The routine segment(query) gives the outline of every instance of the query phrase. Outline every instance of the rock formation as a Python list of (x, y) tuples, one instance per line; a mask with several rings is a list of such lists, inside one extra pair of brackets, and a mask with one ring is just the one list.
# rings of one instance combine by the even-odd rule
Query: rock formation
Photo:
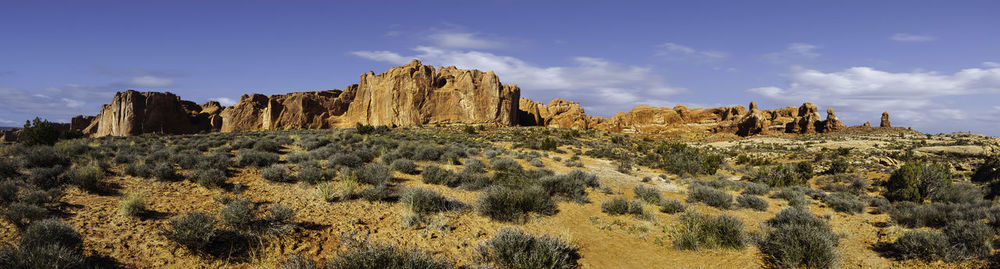
[(871, 127), (871, 126), (870, 122), (866, 121), (863, 125), (863, 127)]
[[(75, 116), (70, 126), (92, 136), (122, 136), (152, 133), (183, 134), (212, 131), (231, 132), (261, 130), (346, 128), (359, 123), (372, 125), (401, 126), (414, 126), (426, 124), (487, 124), (497, 126), (541, 126), (558, 128), (591, 129), (648, 135), (683, 133), (728, 133), (746, 136), (770, 132), (805, 133), (840, 131), (846, 127), (829, 108), (826, 120), (820, 120), (816, 105), (807, 102), (800, 107), (787, 107), (769, 110), (761, 110), (753, 101), (746, 110), (743, 106), (705, 108), (636, 106), (627, 112), (620, 112), (609, 118), (588, 116), (579, 103), (558, 98), (551, 100), (547, 104), (520, 97), (520, 89), (515, 85), (504, 85), (494, 73), (424, 65), (415, 60), (408, 64), (392, 68), (380, 74), (369, 72), (361, 75), (358, 83), (341, 90), (308, 91), (266, 96), (259, 94), (243, 95), (237, 104), (225, 107), (215, 101), (200, 105), (183, 100), (171, 93), (126, 91), (117, 93), (110, 104), (103, 105), (97, 117)], [(889, 124), (884, 114), (884, 125)]]
[(889, 113), (887, 112), (883, 112), (881, 118), (880, 127), (891, 127), (891, 124), (889, 118)]

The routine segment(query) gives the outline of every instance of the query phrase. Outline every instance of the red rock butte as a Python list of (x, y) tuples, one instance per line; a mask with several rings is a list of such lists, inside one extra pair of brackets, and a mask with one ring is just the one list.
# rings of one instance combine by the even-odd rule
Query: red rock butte
[[(185, 100), (170, 92), (141, 92), (130, 90), (116, 93), (111, 103), (103, 105), (98, 116), (76, 116), (69, 126), (91, 136), (127, 136), (147, 133), (186, 134), (214, 131), (228, 132), (264, 130), (345, 128), (354, 126), (358, 123), (399, 127), (433, 124), (483, 124), (497, 126), (541, 126), (557, 128), (590, 129), (649, 135), (664, 135), (688, 133), (729, 133), (745, 136), (767, 133), (792, 133), (799, 134), (836, 132), (846, 128), (829, 107), (826, 119), (821, 119), (816, 106), (810, 103), (795, 107), (761, 110), (751, 101), (749, 110), (741, 106), (710, 108), (691, 108), (681, 105), (672, 108), (641, 105), (607, 118), (587, 115), (580, 103), (557, 98), (545, 104), (521, 97), (518, 85), (503, 84), (495, 73), (476, 70), (462, 70), (452, 66), (435, 68), (415, 60), (407, 64), (392, 68), (380, 74), (369, 72), (361, 75), (358, 83), (339, 90), (300, 92), (266, 96), (259, 94), (243, 95), (236, 105), (223, 107), (217, 102), (209, 102), (201, 105)], [(887, 112), (883, 117), (883, 126), (889, 125)]]

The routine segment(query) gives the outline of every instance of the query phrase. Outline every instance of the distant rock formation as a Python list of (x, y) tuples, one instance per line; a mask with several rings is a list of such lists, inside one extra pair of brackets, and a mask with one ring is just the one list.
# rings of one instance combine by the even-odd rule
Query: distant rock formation
[(749, 110), (741, 106), (706, 108), (636, 106), (627, 112), (620, 112), (609, 118), (588, 116), (580, 103), (556, 98), (546, 104), (520, 97), (520, 89), (515, 85), (503, 85), (495, 73), (444, 67), (432, 67), (415, 60), (405, 65), (391, 68), (383, 73), (368, 72), (361, 75), (358, 83), (341, 90), (308, 91), (266, 96), (259, 94), (243, 95), (234, 106), (225, 106), (213, 101), (200, 105), (184, 100), (169, 92), (139, 92), (132, 90), (117, 93), (110, 104), (103, 105), (97, 117), (76, 116), (70, 125), (90, 136), (124, 136), (148, 133), (183, 134), (212, 131), (232, 132), (260, 130), (351, 128), (357, 123), (395, 127), (431, 124), (487, 124), (495, 126), (541, 126), (558, 128), (591, 129), (648, 135), (687, 133), (705, 134), (726, 133), (747, 136), (771, 132), (797, 133), (834, 132), (846, 128), (831, 108), (827, 110), (827, 120), (821, 120), (816, 105), (806, 103), (799, 107), (787, 107), (769, 110), (761, 110), (754, 101), (750, 103)]
[(891, 123), (889, 119), (889, 113), (887, 112), (883, 112), (881, 118), (880, 127), (891, 127)]
[(867, 121), (863, 124), (863, 127), (871, 127), (871, 123)]

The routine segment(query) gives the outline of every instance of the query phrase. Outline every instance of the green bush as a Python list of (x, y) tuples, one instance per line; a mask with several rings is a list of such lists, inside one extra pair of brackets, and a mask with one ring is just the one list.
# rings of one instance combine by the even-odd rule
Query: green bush
[(889, 179), (886, 183), (886, 190), (885, 197), (891, 201), (910, 201), (920, 203), (930, 196), (935, 191), (950, 187), (952, 176), (948, 167), (937, 163), (932, 164), (914, 163), (907, 163), (892, 173)]
[(240, 149), (237, 154), (236, 161), (237, 165), (244, 167), (248, 166), (265, 167), (270, 165), (279, 161), (279, 155), (274, 153), (268, 152), (252, 149)]
[(156, 179), (166, 181), (174, 181), (180, 179), (180, 175), (177, 174), (175, 169), (172, 164), (166, 163), (161, 163), (153, 167), (152, 174)]
[(421, 177), (423, 182), (429, 184), (443, 185), (451, 187), (457, 186), (461, 183), (459, 177), (449, 170), (441, 168), (437, 166), (430, 165), (424, 167)]
[(60, 136), (60, 132), (54, 123), (36, 117), (33, 121), (26, 121), (24, 126), (18, 139), (19, 142), (28, 145), (54, 145), (58, 140)]
[(476, 206), (477, 210), (483, 215), (495, 220), (510, 222), (525, 220), (528, 213), (533, 212), (545, 215), (555, 214), (556, 206), (554, 202), (545, 190), (539, 187), (531, 187), (524, 189), (516, 189), (504, 186), (495, 186), (487, 189), (480, 197), (477, 201)]
[(658, 204), (665, 199), (662, 194), (659, 190), (654, 187), (648, 187), (641, 185), (636, 185), (633, 190), (636, 196), (637, 197), (649, 203), (654, 204)]
[(133, 193), (125, 196), (120, 203), (119, 207), (119, 211), (121, 215), (129, 217), (134, 217), (146, 211), (146, 203), (145, 198), (142, 194)]
[(261, 170), (261, 176), (267, 180), (279, 182), (283, 182), (291, 178), (288, 176), (287, 169), (284, 165), (279, 165), (275, 164)]
[(845, 173), (849, 172), (850, 168), (850, 164), (843, 158), (837, 158), (832, 161), (829, 168), (824, 172), (827, 174), (836, 174)]
[(694, 211), (689, 211), (681, 215), (679, 227), (676, 229), (675, 239), (673, 244), (676, 249), (690, 250), (709, 249), (719, 247), (738, 249), (743, 249), (746, 245), (742, 230), (744, 225), (741, 220), (735, 217), (724, 215), (713, 217), (701, 214)]
[(637, 200), (630, 201), (624, 198), (620, 197), (616, 197), (612, 199), (602, 202), (601, 206), (602, 212), (606, 213), (610, 215), (621, 215), (628, 214), (642, 216), (644, 213), (644, 209), (641, 202)]
[(384, 165), (380, 163), (368, 163), (354, 170), (352, 174), (358, 182), (376, 186), (385, 184), (392, 178), (388, 168)]
[(891, 246), (902, 259), (921, 259), (929, 261), (937, 260), (944, 257), (944, 251), (948, 245), (947, 239), (942, 233), (934, 231), (927, 231), (916, 230), (912, 231), (908, 231), (895, 241)]
[(491, 263), (500, 268), (526, 269), (533, 268), (574, 268), (578, 266), (577, 261), (580, 257), (577, 248), (562, 239), (545, 235), (537, 237), (517, 229), (505, 228), (497, 231), (496, 235), (476, 248), (481, 260)]
[(865, 207), (865, 204), (859, 200), (857, 196), (849, 193), (841, 192), (837, 192), (829, 195), (824, 198), (824, 202), (833, 209), (838, 212), (844, 212), (852, 214), (859, 213), (863, 211)]
[(31, 223), (48, 217), (48, 210), (37, 205), (23, 203), (21, 202), (14, 202), (16, 203), (11, 203), (3, 213), (3, 218), (17, 227), (25, 227)]
[(421, 214), (433, 213), (447, 210), (449, 203), (447, 199), (439, 193), (429, 189), (415, 187), (404, 190), (401, 196), (400, 201), (407, 210)]
[(733, 197), (727, 193), (712, 188), (700, 186), (696, 186), (691, 189), (688, 198), (688, 202), (700, 202), (717, 208), (726, 209), (730, 208), (733, 202)]
[(686, 211), (687, 207), (684, 203), (679, 200), (673, 199), (668, 199), (662, 201), (660, 205), (660, 211), (664, 213), (673, 214)]
[(254, 219), (254, 204), (246, 198), (239, 198), (228, 202), (219, 212), (219, 216), (222, 223), (231, 227), (240, 229), (244, 229), (250, 226)]
[(667, 143), (657, 146), (655, 149), (640, 160), (640, 164), (663, 169), (671, 173), (681, 175), (714, 174), (722, 163), (724, 158), (720, 155), (706, 153), (699, 149), (682, 143)]
[(346, 269), (390, 268), (415, 268), (438, 269), (453, 268), (450, 262), (435, 258), (431, 255), (422, 252), (411, 250), (406, 250), (393, 246), (384, 246), (371, 245), (360, 248), (353, 249), (334, 258), (329, 264), (331, 268)]
[(203, 169), (195, 170), (193, 176), (195, 182), (207, 188), (215, 187), (219, 187), (225, 183), (226, 177), (225, 172), (219, 169), (212, 168), (210, 169)]
[(751, 175), (751, 180), (758, 183), (765, 184), (772, 187), (784, 187), (801, 185), (805, 185), (809, 178), (799, 172), (796, 167), (789, 165), (777, 165), (771, 168), (760, 168), (755, 170)]
[(736, 198), (737, 204), (742, 208), (749, 208), (758, 211), (766, 211), (768, 206), (768, 202), (764, 199), (758, 196), (747, 194), (742, 194)]
[(411, 160), (407, 159), (397, 159), (391, 162), (390, 167), (392, 170), (407, 174), (417, 174), (417, 164)]
[(215, 233), (214, 226), (216, 221), (212, 216), (202, 212), (189, 212), (182, 216), (176, 218), (169, 221), (169, 228), (164, 232), (164, 236), (170, 240), (178, 244), (191, 250), (202, 250), (210, 241)]
[(839, 239), (831, 230), (829, 225), (805, 209), (797, 207), (791, 207), (783, 210), (766, 223), (770, 228), (758, 246), (765, 257), (765, 261), (772, 267), (789, 268), (805, 267), (810, 268), (831, 268), (835, 266), (836, 258), (835, 252)]
[(943, 229), (943, 233), (948, 240), (949, 245), (945, 250), (945, 257), (949, 260), (956, 261), (978, 259), (983, 259), (990, 255), (993, 251), (992, 244), (995, 233), (991, 228), (981, 221), (969, 221), (959, 220), (951, 223)]

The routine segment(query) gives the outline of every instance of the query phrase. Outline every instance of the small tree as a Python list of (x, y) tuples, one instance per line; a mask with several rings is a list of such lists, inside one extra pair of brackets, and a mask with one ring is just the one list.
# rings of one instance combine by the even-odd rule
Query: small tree
[(36, 117), (33, 121), (26, 121), (18, 142), (28, 145), (54, 145), (59, 138), (60, 134), (54, 123)]
[(892, 201), (909, 201), (921, 203), (934, 192), (944, 189), (950, 186), (952, 176), (948, 167), (938, 163), (929, 164), (919, 163), (908, 163), (894, 171), (886, 184), (886, 192), (885, 197)]

